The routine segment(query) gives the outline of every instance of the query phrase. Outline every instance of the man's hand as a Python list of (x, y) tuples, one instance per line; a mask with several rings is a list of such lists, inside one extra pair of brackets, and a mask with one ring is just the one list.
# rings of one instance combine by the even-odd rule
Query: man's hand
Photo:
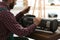
[(23, 14), (28, 13), (30, 9), (30, 6), (27, 7), (21, 11)]
[(38, 26), (41, 20), (41, 18), (34, 18), (34, 20), (33, 20), (35, 25)]

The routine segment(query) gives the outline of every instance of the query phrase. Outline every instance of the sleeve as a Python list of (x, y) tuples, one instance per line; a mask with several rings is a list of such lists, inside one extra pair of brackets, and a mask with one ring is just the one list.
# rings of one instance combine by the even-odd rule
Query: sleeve
[(18, 13), (15, 17), (17, 21), (21, 18), (23, 17), (21, 16), (24, 16), (23, 12), (19, 12), (21, 13)]
[(3, 20), (5, 21), (3, 21), (7, 29), (11, 31), (11, 32), (16, 34), (21, 37), (24, 36), (26, 36), (30, 34), (34, 31), (36, 25), (34, 24), (31, 25), (25, 28), (24, 28), (19, 24), (18, 23), (13, 15), (12, 16), (10, 12), (6, 12), (5, 11), (4, 16)]
[(15, 16), (17, 21), (20, 19), (18, 18), (22, 18), (20, 17), (24, 16), (24, 14), (28, 13), (30, 9), (30, 6), (27, 7), (20, 12)]

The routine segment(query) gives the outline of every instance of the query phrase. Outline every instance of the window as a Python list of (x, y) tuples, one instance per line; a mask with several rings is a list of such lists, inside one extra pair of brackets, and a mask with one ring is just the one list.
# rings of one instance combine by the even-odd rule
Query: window
[[(50, 17), (49, 16), (50, 13), (53, 16), (55, 14), (57, 15), (57, 17), (55, 17), (55, 19), (60, 19), (60, 0), (17, 0), (17, 4), (15, 5), (14, 10), (16, 9), (16, 11), (14, 11), (17, 14), (17, 12), (20, 12), (20, 10), (22, 10), (25, 6), (31, 6), (30, 11), (29, 11), (29, 14), (35, 15), (36, 17), (46, 18), (49, 19)], [(16, 11), (18, 11), (16, 12)]]
[(60, 0), (45, 0), (45, 4), (44, 2), (45, 6), (45, 11), (44, 15), (45, 13), (45, 18), (49, 18), (48, 15), (51, 14), (53, 16), (53, 15), (57, 15), (57, 17), (52, 17), (52, 18), (56, 19), (60, 19)]

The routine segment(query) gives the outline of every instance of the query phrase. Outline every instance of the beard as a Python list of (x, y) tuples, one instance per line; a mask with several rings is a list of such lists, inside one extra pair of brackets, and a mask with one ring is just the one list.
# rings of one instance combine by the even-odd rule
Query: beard
[(12, 9), (13, 9), (14, 5), (14, 1), (13, 3), (10, 3), (9, 8)]

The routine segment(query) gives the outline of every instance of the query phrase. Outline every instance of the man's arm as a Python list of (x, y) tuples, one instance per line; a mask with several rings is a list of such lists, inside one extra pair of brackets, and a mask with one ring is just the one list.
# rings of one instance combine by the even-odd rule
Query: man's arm
[(19, 13), (15, 16), (17, 22), (18, 20), (19, 22), (19, 18), (20, 19), (25, 15), (21, 12)]
[(10, 12), (4, 11), (4, 13), (3, 18), (4, 16), (3, 21), (7, 29), (9, 29), (11, 32), (16, 34), (20, 36), (20, 37), (30, 35), (28, 34), (32, 33), (35, 28), (35, 26), (37, 25), (33, 24), (25, 28), (21, 27), (23, 26), (19, 24), (18, 23), (15, 18)]
[(24, 17), (24, 14), (28, 13), (30, 9), (30, 6), (27, 7), (20, 12), (15, 16), (15, 17), (18, 22), (19, 18), (21, 18), (23, 15)]

